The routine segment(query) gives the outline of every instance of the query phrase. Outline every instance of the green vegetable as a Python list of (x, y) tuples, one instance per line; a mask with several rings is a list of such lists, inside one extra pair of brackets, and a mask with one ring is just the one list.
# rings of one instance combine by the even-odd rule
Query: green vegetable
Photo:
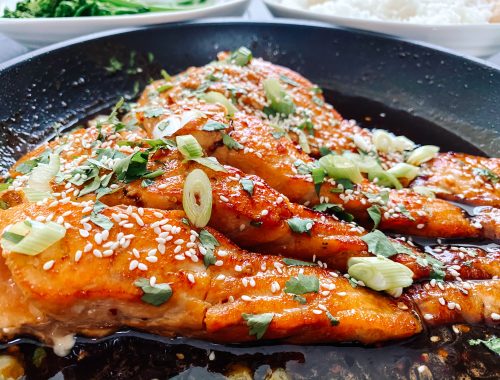
[(315, 190), (318, 195), (320, 192), (321, 187), (326, 176), (326, 175), (325, 171), (321, 168), (313, 168), (311, 172), (312, 177), (315, 185)]
[(226, 98), (223, 94), (213, 91), (211, 91), (207, 93), (203, 93), (200, 97), (201, 99), (210, 104), (214, 104), (218, 103), (222, 105), (226, 108), (226, 113), (229, 117), (233, 116), (235, 112), (238, 112), (238, 109), (234, 106), (232, 102)]
[(263, 85), (267, 99), (270, 104), (270, 109), (276, 113), (286, 116), (295, 112), (295, 105), (290, 97), (282, 87), (278, 79), (274, 78), (268, 78), (264, 80)]
[(166, 12), (187, 10), (209, 5), (214, 1), (210, 0), (168, 0), (164, 1), (160, 0), (92, 0), (24, 0), (16, 4), (15, 10), (5, 9), (3, 17), (10, 18), (58, 17), (110, 16), (130, 14), (137, 14), (151, 12)]
[(248, 48), (244, 47), (241, 47), (235, 51), (230, 55), (229, 60), (230, 62), (239, 66), (244, 66), (248, 64), (252, 59), (252, 53)]
[(114, 224), (108, 217), (100, 213), (100, 212), (107, 207), (100, 201), (96, 201), (93, 210), (91, 214), (90, 219), (93, 223), (99, 226), (104, 229), (108, 230), (112, 228)]
[(413, 282), (413, 273), (410, 269), (403, 265), (381, 256), (375, 257), (353, 257), (348, 260), (348, 271), (349, 275), (358, 280), (363, 282), (367, 287), (377, 291), (398, 289), (410, 286)]
[(365, 235), (361, 238), (368, 246), (368, 251), (373, 254), (382, 256), (386, 257), (390, 257), (398, 253), (398, 251), (385, 234), (380, 231), (375, 229), (375, 230)]
[(167, 302), (171, 297), (173, 292), (169, 284), (166, 283), (160, 284), (151, 285), (149, 280), (145, 278), (140, 278), (134, 282), (134, 285), (142, 289), (144, 295), (140, 298), (144, 302), (150, 304), (154, 306), (159, 306)]
[(431, 145), (424, 145), (412, 151), (408, 157), (406, 161), (409, 164), (417, 166), (421, 165), (421, 164), (430, 160), (436, 156), (439, 151), (439, 147)]
[(331, 326), (336, 326), (340, 324), (340, 320), (332, 315), (329, 311), (326, 311), (326, 315), (330, 322)]
[(27, 221), (17, 223), (13, 225), (6, 231), (2, 234), (2, 238), (0, 242), (1, 247), (6, 251), (23, 254), (31, 256), (36, 256), (63, 238), (66, 234), (66, 229), (62, 226), (54, 222), (50, 222), (44, 223), (36, 221), (26, 220)]
[(324, 169), (329, 176), (334, 179), (347, 179), (354, 183), (360, 183), (363, 181), (363, 177), (361, 174), (359, 169), (354, 162), (347, 158), (342, 156), (336, 155), (328, 155), (322, 157), (318, 160), (320, 167)]
[(204, 229), (200, 231), (199, 238), (202, 245), (206, 250), (204, 257), (204, 263), (206, 267), (215, 264), (216, 260), (214, 253), (215, 247), (219, 246), (220, 244), (216, 238), (207, 230)]
[(243, 178), (239, 181), (245, 191), (251, 196), (253, 196), (254, 186), (254, 184), (252, 180), (247, 178)]
[(371, 219), (373, 220), (374, 224), (373, 229), (376, 229), (378, 226), (381, 220), (381, 212), (380, 207), (376, 205), (373, 205), (367, 209), (367, 211)]
[(482, 176), (483, 177), (494, 184), (498, 183), (500, 181), (500, 177), (490, 170), (485, 168), (477, 168), (473, 169), (473, 174), (478, 176)]
[(315, 222), (311, 219), (295, 217), (294, 218), (288, 219), (287, 222), (290, 228), (293, 232), (300, 233), (310, 233), (311, 230), (314, 223)]
[(217, 122), (210, 120), (202, 127), (202, 130), (207, 131), (214, 131), (223, 130), (227, 128), (228, 128), (228, 126), (222, 123)]
[(265, 313), (261, 314), (242, 314), (242, 318), (246, 321), (249, 328), (249, 335), (255, 335), (257, 339), (261, 339), (264, 335), (268, 329), (269, 325), (274, 317), (274, 313)]
[(36, 368), (40, 368), (43, 362), (47, 356), (47, 354), (44, 348), (40, 347), (36, 348), (33, 354), (32, 360), (33, 364)]
[(317, 293), (319, 290), (319, 280), (317, 277), (300, 274), (296, 277), (292, 277), (286, 282), (284, 292), (290, 294), (301, 295), (309, 293)]
[(222, 133), (223, 143), (226, 146), (230, 149), (237, 150), (243, 149), (243, 145), (238, 142), (235, 140), (230, 136), (228, 134)]
[(206, 174), (201, 169), (195, 169), (190, 172), (186, 178), (183, 189), (183, 209), (190, 221), (195, 226), (199, 228), (205, 227), (208, 223), (210, 219), (212, 211), (212, 189), (210, 180)]
[(323, 203), (313, 206), (313, 210), (320, 212), (326, 212), (332, 215), (334, 215), (341, 220), (343, 220), (347, 222), (350, 222), (354, 220), (354, 216), (351, 214), (346, 212), (343, 207), (342, 205), (329, 203)]
[(293, 266), (316, 266), (317, 264), (294, 259), (284, 258), (283, 261), (286, 265)]
[(478, 345), (482, 343), (483, 344), (489, 349), (493, 352), (494, 352), (498, 355), (500, 355), (500, 338), (495, 337), (497, 336), (493, 336), (486, 340), (476, 339), (467, 341), (471, 345)]

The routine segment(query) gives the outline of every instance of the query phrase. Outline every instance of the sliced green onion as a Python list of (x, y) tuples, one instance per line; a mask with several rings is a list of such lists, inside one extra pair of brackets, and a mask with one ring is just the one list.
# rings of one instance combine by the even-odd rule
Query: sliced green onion
[(218, 103), (222, 105), (226, 108), (226, 114), (231, 117), (233, 116), (235, 112), (238, 112), (238, 109), (234, 106), (232, 102), (226, 98), (223, 94), (214, 91), (210, 91), (210, 92), (202, 94), (200, 97), (201, 99), (210, 104), (214, 104)]
[(293, 132), (294, 132), (297, 134), (298, 138), (298, 142), (303, 151), (308, 154), (311, 152), (310, 147), (308, 141), (307, 135), (301, 130), (297, 128), (294, 128)]
[(23, 189), (24, 193), (29, 202), (35, 202), (42, 201), (47, 198), (51, 197), (51, 193), (47, 192), (39, 191), (33, 189), (29, 187), (27, 187)]
[(413, 273), (408, 267), (381, 256), (375, 257), (353, 257), (348, 260), (348, 272), (350, 276), (362, 281), (368, 287), (377, 291), (381, 291), (407, 287), (413, 283)]
[(395, 288), (386, 290), (384, 291), (390, 295), (395, 298), (399, 298), (402, 295), (403, 289), (402, 287), (397, 287), (399, 288)]
[(170, 116), (170, 117), (160, 120), (155, 126), (152, 133), (154, 139), (158, 139), (167, 136), (172, 136), (176, 132), (181, 129), (181, 123), (180, 119), (176, 116)]
[(387, 173), (389, 173), (393, 175), (397, 178), (405, 178), (411, 181), (419, 175), (420, 171), (419, 167), (404, 163), (398, 163), (387, 171)]
[(191, 159), (196, 162), (207, 167), (212, 170), (222, 172), (227, 172), (227, 171), (218, 161), (215, 157), (200, 157), (202, 158), (197, 158)]
[(352, 161), (359, 169), (363, 173), (368, 173), (379, 169), (382, 170), (378, 162), (373, 158), (367, 155), (362, 155), (350, 152), (351, 151), (347, 151), (342, 155)]
[(197, 158), (201, 158), (203, 155), (203, 151), (201, 146), (195, 138), (191, 135), (176, 136), (176, 141), (177, 147), (186, 160), (192, 160)]
[(360, 183), (363, 181), (363, 177), (360, 172), (359, 168), (350, 160), (348, 158), (336, 155), (327, 155), (320, 158), (318, 162), (320, 166), (324, 169), (331, 178), (336, 179), (348, 179), (354, 183)]
[(439, 147), (432, 145), (424, 145), (412, 151), (406, 161), (412, 165), (418, 166), (425, 162), (426, 162), (434, 158), (439, 151)]
[(0, 243), (3, 249), (6, 251), (24, 254), (34, 256), (42, 252), (64, 237), (66, 233), (66, 230), (63, 226), (53, 222), (42, 223), (37, 221), (26, 220), (26, 221), (17, 223), (10, 227), (8, 231), (9, 233), (23, 236), (17, 243), (14, 242), (3, 235)]
[(295, 105), (290, 97), (287, 93), (282, 87), (278, 79), (274, 78), (268, 78), (264, 80), (263, 85), (265, 91), (266, 97), (270, 104), (270, 108), (279, 114), (286, 115), (292, 114), (295, 110)]
[(403, 187), (401, 183), (399, 181), (393, 174), (386, 172), (388, 171), (383, 171), (380, 167), (380, 169), (369, 172), (368, 175), (369, 180), (373, 182), (376, 178), (376, 184), (385, 187), (392, 187), (398, 189), (402, 189)]
[(393, 139), (393, 146), (396, 151), (400, 152), (407, 151), (411, 150), (415, 148), (415, 143), (411, 140), (404, 136), (398, 136)]
[(183, 191), (183, 208), (190, 222), (195, 226), (199, 228), (205, 227), (208, 223), (210, 219), (212, 210), (212, 189), (210, 181), (207, 175), (201, 169), (194, 169), (186, 178)]
[(235, 64), (239, 66), (244, 66), (248, 64), (250, 62), (253, 57), (252, 53), (248, 48), (244, 47), (240, 47), (240, 48), (233, 52), (230, 57), (230, 62)]
[[(47, 164), (40, 163), (32, 171), (28, 180), (28, 187), (32, 189), (39, 197), (41, 193), (52, 194), (52, 189), (50, 185), (50, 181), (56, 176), (60, 169), (60, 160), (58, 154), (50, 154), (49, 159), (49, 163)], [(27, 198), (31, 201), (29, 194), (26, 194)]]
[(383, 152), (386, 153), (393, 151), (393, 143), (394, 135), (390, 134), (389, 132), (382, 130), (374, 130), (373, 133), (372, 137), (372, 141), (377, 151)]
[(353, 138), (353, 141), (356, 146), (361, 150), (365, 152), (369, 152), (371, 149), (371, 148), (368, 142), (364, 137), (359, 135), (355, 135)]

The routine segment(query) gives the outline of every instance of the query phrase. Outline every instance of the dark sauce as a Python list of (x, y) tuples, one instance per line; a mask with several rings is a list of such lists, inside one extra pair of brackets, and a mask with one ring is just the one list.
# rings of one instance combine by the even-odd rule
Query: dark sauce
[[(429, 329), (409, 340), (368, 347), (353, 344), (300, 346), (277, 344), (255, 345), (219, 345), (201, 341), (182, 338), (171, 339), (134, 331), (122, 331), (102, 339), (77, 338), (77, 343), (67, 357), (57, 357), (51, 349), (28, 337), (17, 339), (0, 346), (0, 354), (8, 354), (17, 357), (24, 367), (27, 379), (206, 379), (291, 379), (441, 379), (500, 379), (500, 365), (497, 354), (487, 349), (484, 345), (472, 346), (467, 342), (471, 339), (485, 339), (493, 335), (500, 336), (500, 329), (492, 327), (456, 325)], [(355, 119), (364, 127), (388, 129), (397, 134), (403, 134), (420, 143), (434, 143), (446, 149), (484, 155), (480, 149), (435, 125), (410, 113), (388, 108), (382, 104), (365, 99), (353, 98), (333, 91), (325, 90), (325, 96), (345, 117)], [(484, 247), (497, 246), (490, 241), (443, 240), (441, 244), (457, 244)], [(413, 242), (422, 247), (438, 245), (435, 239), (414, 238)], [(33, 358), (36, 349), (39, 354), (42, 347), (46, 356), (40, 363), (34, 363)]]

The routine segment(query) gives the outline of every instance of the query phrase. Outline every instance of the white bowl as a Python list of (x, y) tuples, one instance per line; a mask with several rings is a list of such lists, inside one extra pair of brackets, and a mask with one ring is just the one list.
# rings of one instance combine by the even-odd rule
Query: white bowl
[(359, 19), (336, 16), (288, 6), (282, 4), (275, 0), (263, 0), (273, 14), (278, 17), (297, 18), (322, 21), (341, 26), (354, 28), (388, 34), (431, 43), (455, 50), (465, 54), (481, 57), (487, 57), (500, 52), (500, 23), (469, 25), (432, 25), (414, 24), (399, 22), (391, 22)]
[[(95, 32), (118, 28), (141, 26), (154, 24), (169, 23), (208, 17), (240, 16), (245, 12), (250, 0), (216, 0), (215, 4), (205, 7), (186, 11), (170, 12), (156, 12), (132, 15), (83, 17), (65, 18), (44, 18), (18, 19), (0, 18), (0, 32), (30, 49), (37, 48), (72, 38)], [(3, 9), (6, 5), (12, 10), (17, 0), (0, 0), (0, 14), (3, 14)]]

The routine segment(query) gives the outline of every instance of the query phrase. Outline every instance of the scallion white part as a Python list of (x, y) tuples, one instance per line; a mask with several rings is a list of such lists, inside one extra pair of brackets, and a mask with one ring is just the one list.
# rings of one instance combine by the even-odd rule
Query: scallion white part
[(365, 152), (369, 152), (371, 149), (372, 148), (369, 143), (364, 137), (359, 135), (355, 135), (353, 138), (353, 141), (356, 146), (361, 150)]
[(411, 140), (404, 136), (398, 136), (393, 139), (393, 146), (397, 152), (402, 152), (411, 150), (415, 148), (415, 143)]
[(436, 156), (439, 151), (439, 147), (432, 145), (424, 145), (412, 151), (406, 161), (410, 164), (417, 166), (428, 161), (432, 159)]
[(410, 269), (403, 265), (381, 256), (375, 257), (353, 257), (348, 260), (348, 274), (352, 277), (363, 282), (367, 287), (377, 291), (385, 291), (397, 288), (402, 288), (410, 286), (413, 282), (413, 273)]
[[(50, 154), (48, 164), (41, 163), (36, 166), (31, 173), (28, 182), (28, 186), (31, 190), (26, 193), (28, 200), (33, 201), (38, 201), (41, 194), (46, 194), (48, 198), (52, 192), (50, 181), (56, 176), (60, 169), (60, 157), (56, 154)], [(30, 200), (30, 195), (34, 196)]]
[(65, 236), (66, 230), (62, 225), (52, 222), (43, 223), (36, 221), (27, 220), (22, 222), (16, 223), (6, 230), (6, 232), (18, 235), (23, 236), (21, 240), (17, 242), (14, 242), (6, 238), (6, 234), (2, 235), (1, 243), (2, 249), (7, 252), (11, 252), (34, 256), (39, 254), (44, 251)]
[(399, 181), (394, 175), (383, 170), (380, 166), (379, 168), (368, 173), (368, 177), (370, 181), (375, 182), (375, 178), (377, 185), (385, 187), (392, 187), (398, 189), (402, 189), (403, 187)]
[(378, 170), (384, 170), (380, 166), (378, 162), (372, 157), (367, 155), (362, 155), (348, 151), (347, 151), (342, 155), (352, 161), (359, 169), (362, 173), (369, 173)]
[(183, 208), (190, 222), (195, 226), (199, 228), (205, 227), (208, 223), (210, 219), (212, 210), (212, 189), (210, 181), (207, 175), (201, 169), (194, 169), (186, 178), (183, 190)]
[(264, 92), (265, 90), (266, 97), (272, 109), (279, 114), (283, 115), (287, 115), (292, 114), (295, 110), (295, 105), (289, 94), (284, 90), (277, 78), (266, 78), (263, 82)]
[(321, 157), (318, 161), (320, 167), (324, 169), (331, 178), (336, 179), (348, 179), (354, 183), (360, 183), (363, 181), (363, 177), (360, 172), (359, 168), (352, 161), (345, 157), (337, 155), (330, 155), (332, 154)]
[(411, 181), (419, 175), (420, 171), (419, 167), (415, 166), (405, 163), (397, 163), (396, 165), (390, 168), (387, 172), (393, 175), (397, 178), (405, 178)]
[(298, 142), (303, 151), (308, 154), (311, 152), (310, 147), (308, 141), (307, 135), (301, 130), (297, 128), (293, 131), (297, 134), (298, 138)]
[(152, 134), (154, 139), (159, 139), (159, 138), (172, 136), (172, 135), (182, 128), (181, 121), (178, 116), (171, 116), (158, 122), (155, 126)]
[(222, 105), (226, 108), (226, 114), (231, 117), (235, 114), (234, 113), (238, 111), (238, 110), (229, 99), (228, 99), (222, 94), (218, 92), (212, 91), (205, 93), (200, 96), (201, 99), (210, 104), (214, 104), (218, 103)]
[(373, 133), (372, 137), (372, 141), (374, 145), (377, 150), (378, 151), (386, 153), (391, 152), (394, 150), (393, 144), (393, 140), (395, 136), (384, 130), (375, 130)]
[(201, 158), (203, 155), (203, 151), (201, 146), (195, 138), (191, 135), (176, 136), (176, 143), (178, 149), (186, 160), (192, 160), (197, 158)]

